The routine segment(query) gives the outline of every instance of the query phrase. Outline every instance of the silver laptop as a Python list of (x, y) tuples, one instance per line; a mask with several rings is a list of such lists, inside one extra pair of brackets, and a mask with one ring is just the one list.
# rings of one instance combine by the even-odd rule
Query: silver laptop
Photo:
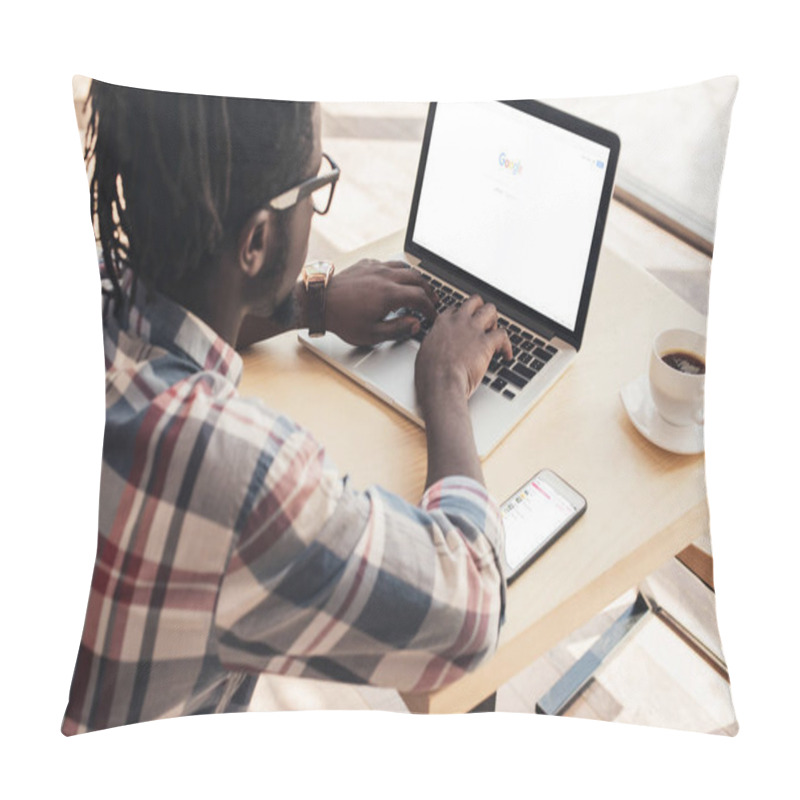
[[(581, 346), (620, 147), (617, 135), (534, 100), (522, 101), (430, 104), (404, 248), (396, 257), (419, 271), (437, 291), (439, 310), (458, 304), (475, 292), (496, 305), (514, 349), (514, 360), (507, 362), (497, 355), (469, 403), (478, 453), (484, 459), (567, 369)], [(428, 328), (425, 324), (417, 337), (398, 343), (387, 342), (372, 348), (353, 348), (331, 333), (315, 339), (301, 332), (301, 343), (415, 422), (423, 426), (414, 387), (414, 367), (417, 351)]]

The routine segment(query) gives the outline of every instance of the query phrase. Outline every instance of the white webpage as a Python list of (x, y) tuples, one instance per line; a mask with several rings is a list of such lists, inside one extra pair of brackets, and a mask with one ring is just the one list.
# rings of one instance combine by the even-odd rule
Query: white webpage
[(437, 105), (412, 240), (418, 244), (565, 327), (574, 331), (610, 149), (499, 102), (481, 103), (449, 103)]

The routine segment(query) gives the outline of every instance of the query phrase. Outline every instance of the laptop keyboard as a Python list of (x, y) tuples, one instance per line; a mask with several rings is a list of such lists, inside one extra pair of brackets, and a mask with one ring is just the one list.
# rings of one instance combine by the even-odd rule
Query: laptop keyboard
[[(499, 353), (493, 357), (481, 382), (508, 400), (513, 400), (519, 391), (524, 388), (559, 350), (541, 336), (518, 325), (502, 315), (498, 316), (498, 325), (506, 329), (512, 346), (513, 357), (511, 361), (507, 361)], [(436, 309), (439, 314), (449, 307), (459, 308), (467, 298), (465, 294), (424, 272), (417, 270), (422, 277), (431, 284), (437, 295)], [(431, 327), (431, 323), (420, 317), (421, 327), (419, 332), (412, 337), (421, 342)]]

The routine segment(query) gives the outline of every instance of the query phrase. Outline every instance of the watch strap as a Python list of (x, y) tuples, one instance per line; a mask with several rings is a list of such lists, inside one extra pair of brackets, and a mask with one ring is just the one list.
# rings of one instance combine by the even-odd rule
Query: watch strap
[(321, 336), (326, 333), (325, 314), (327, 289), (325, 280), (310, 280), (307, 285), (307, 310), (308, 330), (310, 336)]

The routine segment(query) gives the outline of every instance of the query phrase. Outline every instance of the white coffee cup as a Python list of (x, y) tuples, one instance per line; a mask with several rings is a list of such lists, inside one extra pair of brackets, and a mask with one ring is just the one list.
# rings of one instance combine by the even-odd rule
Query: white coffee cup
[[(649, 375), (651, 395), (658, 411), (665, 420), (676, 426), (701, 425), (704, 420), (704, 393), (706, 338), (701, 334), (685, 329), (671, 329), (659, 333), (654, 340), (650, 358)], [(702, 365), (702, 372), (696, 371)], [(669, 357), (668, 361), (664, 360), (665, 356)]]

